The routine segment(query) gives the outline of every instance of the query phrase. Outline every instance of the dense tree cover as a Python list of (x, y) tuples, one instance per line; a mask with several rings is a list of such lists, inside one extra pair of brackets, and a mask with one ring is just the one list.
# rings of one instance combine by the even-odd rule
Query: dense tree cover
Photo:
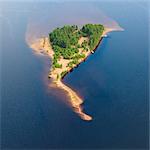
[(67, 48), (63, 49), (61, 53), (64, 59), (69, 59), (73, 58), (73, 56), (79, 52), (79, 50), (75, 48)]
[(54, 64), (54, 68), (62, 68), (62, 64), (56, 63)]
[(87, 24), (83, 26), (81, 30), (84, 36), (89, 36), (90, 38), (89, 45), (91, 50), (93, 50), (98, 43), (103, 32), (104, 28), (104, 26), (99, 24)]
[(71, 59), (73, 60), (69, 62), (67, 66), (68, 67), (72, 68), (74, 64), (75, 65), (76, 65), (80, 62), (77, 60), (84, 58), (85, 58), (85, 54), (77, 54)]
[(66, 25), (68, 26), (63, 26), (65, 27), (55, 29), (54, 31), (49, 34), (50, 40), (53, 44), (54, 45), (61, 46), (59, 47), (66, 48), (70, 48), (71, 45), (75, 45), (78, 44), (79, 36), (80, 36), (78, 31), (78, 27), (74, 25), (72, 26)]
[[(81, 30), (80, 31), (76, 25), (70, 26), (68, 25), (61, 28), (58, 28), (54, 30), (49, 34), (49, 38), (52, 45), (52, 47), (55, 53), (54, 53), (52, 62), (53, 66), (53, 68), (62, 68), (62, 65), (58, 63), (58, 60), (62, 57), (65, 59), (71, 59), (71, 60), (68, 65), (68, 67), (72, 67), (74, 64), (78, 64), (79, 60), (80, 59), (85, 57), (85, 55), (83, 54), (78, 54), (79, 52), (79, 48), (84, 48), (82, 49), (88, 51), (88, 46), (92, 51), (98, 43), (100, 38), (102, 34), (104, 29), (103, 25), (97, 24), (87, 24), (83, 26)], [(89, 37), (89, 42), (85, 41), (80, 45), (78, 43), (80, 36)], [(63, 72), (62, 74), (64, 74)]]
[(81, 43), (81, 47), (85, 50), (88, 51), (88, 47), (87, 49), (88, 45), (88, 42), (84, 40), (82, 44)]
[(65, 76), (64, 75), (68, 72), (66, 71), (64, 71), (62, 72), (61, 73), (61, 78)]

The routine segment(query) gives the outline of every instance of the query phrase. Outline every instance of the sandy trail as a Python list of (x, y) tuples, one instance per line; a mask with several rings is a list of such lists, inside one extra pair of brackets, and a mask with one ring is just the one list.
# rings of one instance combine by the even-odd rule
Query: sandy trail
[(60, 80), (59, 79), (56, 83), (57, 87), (58, 87), (64, 90), (68, 93), (68, 95), (70, 98), (69, 104), (70, 102), (72, 109), (73, 107), (74, 112), (75, 112), (84, 120), (88, 120), (86, 121), (92, 120), (92, 117), (88, 115), (83, 112), (81, 104), (83, 103), (83, 101), (71, 88), (67, 86)]

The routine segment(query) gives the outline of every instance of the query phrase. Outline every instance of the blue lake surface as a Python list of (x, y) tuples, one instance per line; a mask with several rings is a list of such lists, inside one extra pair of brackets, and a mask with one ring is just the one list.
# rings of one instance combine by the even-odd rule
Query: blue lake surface
[[(63, 8), (63, 3), (33, 3), (7, 3), (3, 2), (1, 6), (3, 11), (0, 17), (0, 23), (2, 28), (0, 41), (2, 50), (1, 53), (1, 118), (1, 143), (3, 149), (49, 149), (53, 148), (70, 149), (80, 149), (84, 148), (89, 149), (148, 149), (148, 114), (149, 110), (148, 105), (148, 31), (148, 8), (147, 3), (137, 2), (95, 2), (87, 4), (89, 2), (77, 3), (77, 5), (82, 6), (90, 5), (95, 8), (102, 10), (111, 18), (115, 20), (124, 28), (124, 32), (113, 32), (109, 33), (109, 38), (103, 39), (96, 52), (92, 55), (76, 69), (64, 78), (64, 82), (71, 87), (85, 99), (83, 107), (86, 112), (94, 117), (91, 122), (86, 122), (80, 119), (65, 103), (66, 96), (64, 92), (56, 89), (48, 88), (47, 83), (47, 74), (49, 69), (50, 63), (49, 59), (43, 56), (35, 55), (32, 50), (28, 46), (25, 40), (25, 35), (27, 28), (28, 20), (31, 14), (32, 9), (36, 7), (39, 12), (45, 8), (49, 9), (49, 13), (51, 13), (51, 8), (56, 9), (61, 5)], [(74, 3), (69, 3), (70, 8), (74, 6)], [(56, 21), (52, 20), (51, 24)], [(42, 20), (39, 17), (39, 22)]]

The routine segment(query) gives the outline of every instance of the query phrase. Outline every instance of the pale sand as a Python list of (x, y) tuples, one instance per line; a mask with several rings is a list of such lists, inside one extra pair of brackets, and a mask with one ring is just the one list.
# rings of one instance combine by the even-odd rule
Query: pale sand
[(72, 105), (71, 106), (74, 110), (74, 112), (78, 113), (78, 115), (84, 120), (88, 120), (86, 121), (92, 120), (92, 117), (84, 113), (83, 113), (81, 105), (83, 102), (83, 101), (71, 88), (67, 86), (60, 80), (59, 79), (56, 83), (57, 87), (64, 89), (68, 94), (69, 98), (70, 96), (70, 101), (68, 102)]
[[(56, 85), (58, 87), (64, 90), (68, 93), (69, 99), (70, 97), (69, 103), (73, 109), (83, 120), (88, 120), (86, 121), (92, 120), (92, 117), (84, 113), (81, 105), (83, 102), (83, 101), (71, 88), (67, 86), (62, 82), (60, 78), (58, 80), (57, 78), (57, 74), (59, 74), (63, 71), (67, 70), (68, 73), (72, 68), (67, 67), (69, 60), (61, 59), (58, 61), (61, 65), (62, 63), (62, 68), (58, 68), (54, 70), (52, 68), (50, 71), (49, 77), (51, 77)], [(54, 52), (49, 41), (48, 37), (40, 39), (38, 39), (33, 43), (30, 46), (31, 48), (35, 50), (35, 52), (39, 53), (46, 54), (51, 58), (53, 57)], [(91, 51), (81, 51), (84, 49), (80, 48), (79, 50), (80, 54), (81, 52), (85, 54), (85, 58), (84, 59), (80, 59), (79, 63), (80, 63), (88, 57), (91, 53)], [(102, 37), (103, 37), (109, 32), (114, 31), (117, 29), (109, 28), (105, 28), (104, 33), (103, 31)], [(84, 40), (88, 41), (89, 39), (85, 37), (81, 37), (79, 41), (79, 45), (80, 43), (81, 45)], [(73, 66), (73, 67), (74, 68), (76, 65)]]

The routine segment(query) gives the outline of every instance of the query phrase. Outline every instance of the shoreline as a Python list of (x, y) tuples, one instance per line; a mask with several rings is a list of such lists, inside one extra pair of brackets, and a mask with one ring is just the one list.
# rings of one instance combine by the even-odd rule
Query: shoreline
[[(86, 54), (85, 58), (81, 59), (81, 60), (78, 64), (73, 67), (68, 69), (66, 73), (66, 75), (65, 73), (63, 77), (61, 77), (61, 80), (63, 80), (67, 74), (71, 73), (74, 69), (78, 67), (82, 62), (86, 61), (86, 60), (90, 55), (95, 53), (96, 50), (100, 44), (103, 38), (105, 38), (105, 35), (107, 35), (107, 33), (114, 31), (116, 31), (116, 29), (110, 28), (105, 28), (102, 35), (101, 36), (101, 37), (98, 43), (93, 50), (88, 51)], [(49, 78), (51, 78), (50, 76)]]
[(69, 69), (68, 72), (60, 79), (63, 80), (64, 79), (66, 75), (70, 73), (76, 68), (78, 68), (78, 67), (81, 63), (86, 61), (86, 60), (90, 55), (94, 54), (97, 48), (101, 42), (104, 37), (101, 37), (100, 41), (99, 39), (99, 42), (95, 48), (91, 51), (89, 53), (83, 60), (80, 60), (82, 61), (78, 63), (75, 67), (71, 68), (70, 67), (70, 71)]
[[(93, 50), (89, 50), (89, 51), (85, 53), (85, 58), (82, 58), (78, 64), (73, 66), (72, 68), (69, 68), (65, 71), (67, 71), (61, 78), (57, 79), (56, 79), (55, 75), (55, 71), (54, 73), (51, 67), (48, 76), (48, 78), (51, 78), (53, 82), (58, 88), (62, 89), (67, 92), (68, 98), (69, 98), (68, 102), (72, 108), (74, 112), (78, 114), (79, 115), (81, 119), (88, 121), (92, 120), (92, 117), (89, 115), (83, 112), (83, 107), (81, 105), (83, 104), (84, 100), (80, 98), (76, 92), (73, 89), (66, 85), (65, 84), (63, 81), (64, 77), (69, 73), (70, 73), (76, 68), (83, 62), (92, 54), (96, 51), (97, 48), (100, 44), (102, 40), (106, 35), (108, 33), (116, 30), (112, 28), (105, 28), (98, 43)], [(48, 37), (43, 37), (45, 38), (38, 39), (35, 43), (31, 44), (31, 46), (30, 47), (35, 50), (35, 52), (39, 53), (40, 54), (45, 54), (47, 55), (52, 59), (54, 52), (50, 43)]]
[[(63, 84), (62, 87), (64, 86), (64, 85), (68, 88), (63, 81), (63, 80), (67, 75), (68, 74), (70, 73), (76, 68), (83, 62), (86, 61), (86, 60), (92, 53), (93, 55), (93, 51), (95, 54), (95, 52), (103, 39), (105, 35), (108, 35), (106, 34), (115, 30), (113, 29), (105, 28), (105, 30), (104, 30), (102, 35), (101, 36), (101, 37), (98, 43), (93, 50), (89, 51), (89, 52), (86, 57), (82, 60), (74, 67), (69, 69), (63, 77), (59, 80), (59, 85), (58, 83), (57, 81), (57, 86), (58, 84), (60, 88), (61, 87), (60, 85)], [(82, 105), (84, 101), (75, 93), (74, 95), (75, 95), (77, 99), (80, 99), (78, 100), (82, 102), (77, 104), (79, 105), (75, 105), (75, 108), (74, 106), (72, 102), (72, 106), (76, 109), (73, 111), (75, 112), (84, 120), (88, 121), (92, 120), (92, 117), (88, 115), (83, 112), (83, 108), (81, 107), (81, 103)], [(67, 90), (69, 91), (68, 95), (69, 94), (73, 92), (71, 88)], [(62, 88), (65, 90), (67, 91), (66, 88)], [(72, 99), (71, 95), (70, 98)]]

